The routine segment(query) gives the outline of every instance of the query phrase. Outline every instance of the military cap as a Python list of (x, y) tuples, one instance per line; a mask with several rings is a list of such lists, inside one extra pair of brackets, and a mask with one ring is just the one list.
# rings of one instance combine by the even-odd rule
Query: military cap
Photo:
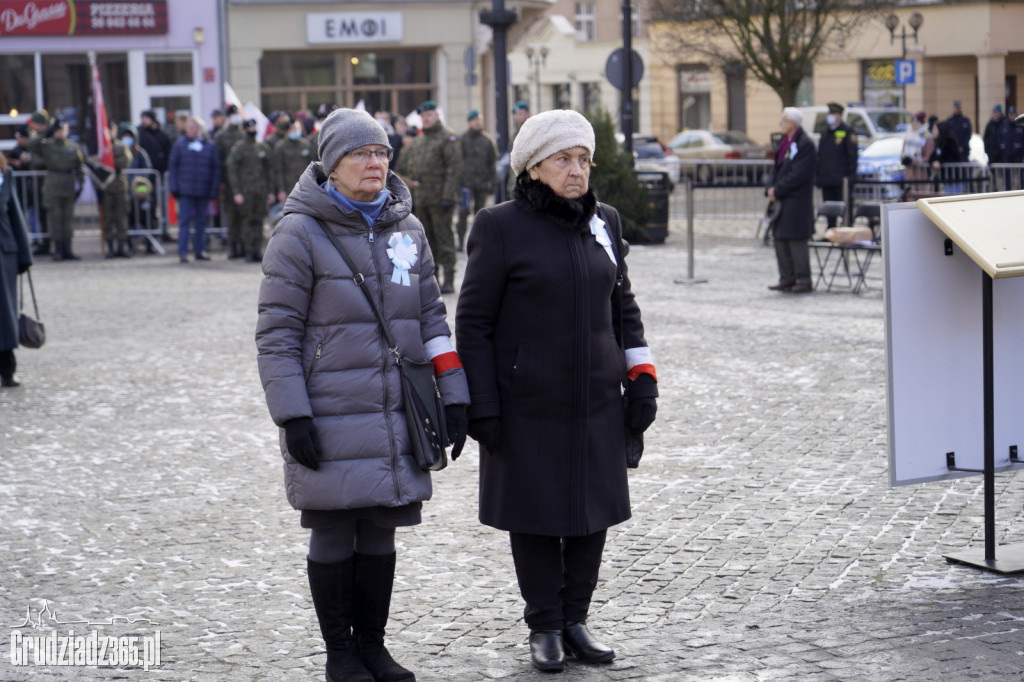
[(46, 110), (37, 110), (32, 114), (30, 118), (31, 122), (40, 125), (48, 125), (50, 122), (50, 117)]
[(843, 113), (844, 107), (840, 104), (835, 102), (831, 102), (827, 104), (829, 114), (830, 113), (834, 113), (839, 114)]
[(225, 112), (221, 109), (217, 108), (218, 109), (214, 109), (211, 113), (211, 117), (214, 116), (224, 116)]
[(225, 108), (225, 115), (230, 116), (235, 114), (239, 112), (237, 105), (231, 104)]

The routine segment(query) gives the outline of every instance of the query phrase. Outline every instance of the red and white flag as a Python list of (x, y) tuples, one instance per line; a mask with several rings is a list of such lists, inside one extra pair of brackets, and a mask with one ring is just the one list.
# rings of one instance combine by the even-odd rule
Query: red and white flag
[(88, 56), (92, 75), (92, 90), (94, 106), (94, 117), (97, 137), (96, 146), (96, 163), (109, 173), (95, 173), (101, 177), (93, 180), (99, 179), (101, 187), (105, 186), (114, 175), (114, 168), (115, 164), (113, 152), (113, 148), (97, 63), (96, 65), (95, 53), (90, 52)]

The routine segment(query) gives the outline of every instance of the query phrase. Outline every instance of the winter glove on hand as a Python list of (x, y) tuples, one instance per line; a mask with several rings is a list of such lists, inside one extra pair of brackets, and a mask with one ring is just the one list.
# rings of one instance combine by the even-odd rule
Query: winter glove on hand
[(452, 461), (457, 460), (462, 451), (466, 441), (467, 434), (468, 420), (466, 406), (461, 404), (445, 405), (446, 429), (450, 443), (453, 447), (451, 454)]
[(473, 438), (485, 449), (492, 454), (498, 454), (498, 445), (500, 438), (500, 422), (498, 417), (486, 417), (484, 418), (474, 419), (469, 421), (467, 429), (468, 435)]
[(18, 275), (23, 274), (28, 271), (31, 266), (30, 264), (26, 263), (20, 263), (18, 267)]
[(643, 433), (652, 424), (655, 419), (657, 408), (656, 398), (657, 394), (656, 381), (648, 374), (640, 374), (636, 379), (632, 380), (626, 390), (626, 394), (629, 398), (629, 413), (627, 417), (627, 427), (635, 434)]
[(302, 465), (313, 470), (319, 470), (319, 462), (318, 457), (322, 452), (317, 432), (312, 418), (303, 417), (290, 420), (284, 424), (286, 445), (291, 456)]

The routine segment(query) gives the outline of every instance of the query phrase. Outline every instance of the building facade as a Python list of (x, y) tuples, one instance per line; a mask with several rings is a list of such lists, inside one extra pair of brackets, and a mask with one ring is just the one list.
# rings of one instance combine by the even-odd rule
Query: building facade
[(167, 121), (179, 110), (203, 115), (222, 103), (219, 18), (222, 2), (185, 2), (170, 0), (0, 0), (0, 146), (12, 146), (14, 126), (24, 122), (32, 111), (44, 108), (68, 121), (72, 133), (93, 153), (95, 137), (88, 52), (95, 52), (109, 121), (138, 121), (141, 110), (152, 109)]
[[(964, 113), (971, 118), (975, 130), (983, 129), (995, 104), (1021, 107), (1018, 85), (1024, 77), (1024, 45), (1017, 36), (1024, 23), (1024, 3), (944, 2), (927, 4), (908, 4), (883, 11), (854, 35), (839, 36), (815, 65), (811, 77), (804, 83), (796, 105), (824, 104), (830, 101), (899, 106), (945, 119), (952, 114), (954, 100), (962, 100)], [(662, 52), (650, 69), (655, 98), (652, 131), (664, 139), (685, 127), (744, 130), (757, 141), (765, 143), (777, 129), (782, 103), (776, 93), (740, 70), (728, 72), (719, 67)], [(913, 83), (897, 83), (897, 61), (912, 61)], [(673, 30), (671, 26), (651, 25), (651, 43), (664, 44), (662, 32)], [(908, 17), (918, 11), (923, 19), (915, 41)], [(890, 12), (897, 16), (899, 24), (893, 37), (883, 22)], [(899, 75), (907, 77), (906, 67)], [(906, 30), (905, 50), (902, 34)]]
[[(582, 112), (604, 109), (618, 122), (623, 100), (622, 92), (611, 84), (606, 74), (606, 65), (613, 52), (623, 46), (622, 0), (593, 0), (586, 2), (571, 0), (556, 0), (543, 19), (530, 27), (509, 52), (510, 76), (513, 92), (512, 99), (530, 103), (532, 113), (552, 109), (572, 108)], [(645, 71), (649, 72), (652, 56), (647, 38), (645, 0), (634, 0), (631, 22), (632, 49), (640, 56)], [(635, 90), (633, 112), (635, 132), (650, 131), (653, 110), (651, 78), (644, 74)]]
[[(492, 8), (491, 0), (379, 0), (364, 2), (268, 2), (264, 0), (230, 0), (228, 18), (229, 82), (243, 102), (252, 101), (264, 111), (315, 111), (320, 105), (354, 107), (361, 103), (367, 111), (385, 110), (407, 116), (426, 99), (436, 100), (447, 123), (458, 131), (464, 130), (467, 113), (474, 108), (483, 111), (488, 125), (493, 125), (494, 79), (490, 28), (480, 23), (480, 11)], [(550, 0), (525, 0), (506, 4), (519, 13), (520, 24), (529, 23), (550, 5)]]

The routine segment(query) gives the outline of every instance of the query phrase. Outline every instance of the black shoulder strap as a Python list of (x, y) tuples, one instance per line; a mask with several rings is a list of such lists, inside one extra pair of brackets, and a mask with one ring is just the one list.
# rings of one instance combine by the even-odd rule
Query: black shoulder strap
[(336, 249), (352, 273), (355, 282), (361, 288), (375, 315), (383, 331), (391, 352), (397, 358), (399, 357), (397, 345), (386, 322), (365, 282), (365, 278), (357, 268), (347, 252), (337, 238), (321, 220), (316, 221)]

